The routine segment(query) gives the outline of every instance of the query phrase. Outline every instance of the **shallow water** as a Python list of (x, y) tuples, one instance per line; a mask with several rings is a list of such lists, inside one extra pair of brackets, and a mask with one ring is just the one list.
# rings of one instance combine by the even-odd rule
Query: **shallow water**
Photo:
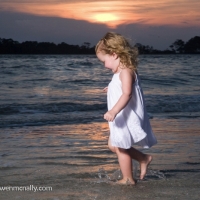
[[(81, 180), (86, 180), (93, 183), (103, 183), (120, 178), (118, 162), (116, 156), (107, 149), (107, 141), (109, 134), (108, 124), (101, 118), (106, 110), (106, 95), (101, 91), (110, 81), (112, 74), (103, 67), (94, 56), (74, 56), (62, 55), (55, 56), (21, 55), (17, 56), (11, 55), (0, 55), (0, 82), (1, 86), (0, 95), (0, 175), (1, 185), (50, 185), (54, 187), (70, 180), (76, 183)], [(152, 148), (144, 151), (153, 155), (154, 158), (146, 177), (146, 181), (169, 178), (181, 172), (200, 172), (200, 139), (199, 134), (200, 100), (199, 67), (200, 55), (174, 55), (154, 56), (140, 56), (139, 73), (141, 77), (148, 112), (151, 119), (152, 126), (159, 143)], [(133, 163), (133, 173), (136, 180), (139, 175), (139, 167), (137, 163)]]
[[(95, 56), (65, 55), (20, 55), (16, 56), (12, 55), (0, 55), (0, 83), (1, 87), (0, 94), (0, 127), (11, 127), (34, 126), (82, 123), (98, 121), (103, 122), (102, 116), (106, 109), (106, 95), (102, 93), (102, 89), (111, 81), (112, 74), (101, 65)], [(200, 59), (199, 55), (153, 55), (149, 56), (140, 56), (139, 73), (142, 80), (143, 89), (146, 99), (147, 109), (150, 115), (154, 116), (159, 115), (163, 117), (181, 117), (192, 118), (199, 117), (200, 107), (200, 85), (199, 80), (200, 72), (199, 67)]]

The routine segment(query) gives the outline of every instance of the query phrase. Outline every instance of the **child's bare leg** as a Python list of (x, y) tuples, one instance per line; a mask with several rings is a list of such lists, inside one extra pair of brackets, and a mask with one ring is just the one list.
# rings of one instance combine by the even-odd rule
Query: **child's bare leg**
[(123, 179), (117, 182), (123, 184), (125, 184), (127, 183), (127, 180), (129, 184), (135, 184), (135, 181), (133, 180), (132, 173), (132, 160), (128, 152), (127, 151), (127, 150), (115, 147), (111, 145), (110, 137), (108, 141), (108, 146), (111, 151), (117, 154), (120, 167), (123, 177)]
[(110, 139), (110, 138), (109, 136), (108, 142), (108, 146), (111, 151), (115, 153), (116, 153), (116, 147), (112, 146)]
[(152, 156), (150, 155), (145, 154), (132, 147), (131, 148), (127, 150), (132, 159), (133, 159), (137, 160), (140, 164), (140, 168), (141, 172), (140, 175), (140, 179), (143, 179), (145, 176), (146, 175), (148, 166), (152, 160)]
[(123, 179), (119, 181), (118, 182), (118, 183), (123, 184), (135, 184), (135, 181), (133, 180), (132, 171), (132, 160), (129, 154), (126, 149), (119, 148), (115, 147), (117, 156), (118, 156), (118, 159), (120, 167), (123, 177)]

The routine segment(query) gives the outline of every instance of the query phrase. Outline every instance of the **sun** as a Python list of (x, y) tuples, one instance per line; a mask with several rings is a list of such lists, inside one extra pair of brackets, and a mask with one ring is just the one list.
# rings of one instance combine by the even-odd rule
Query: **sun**
[(93, 19), (98, 22), (103, 22), (101, 23), (105, 22), (116, 21), (120, 19), (115, 15), (110, 13), (100, 13), (93, 16), (95, 17)]
[(94, 22), (106, 24), (109, 28), (116, 28), (119, 23), (120, 19), (117, 15), (109, 13), (100, 13), (96, 14), (91, 17), (91, 21)]

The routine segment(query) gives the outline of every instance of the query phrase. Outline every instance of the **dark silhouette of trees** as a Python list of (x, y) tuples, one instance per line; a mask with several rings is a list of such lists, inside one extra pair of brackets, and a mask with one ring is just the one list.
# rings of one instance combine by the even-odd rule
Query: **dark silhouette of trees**
[(19, 45), (20, 45), (20, 43), (16, 41), (14, 41), (11, 39), (1, 39), (0, 37), (0, 52), (2, 55), (5, 51), (7, 54), (17, 53)]
[(184, 52), (184, 48), (185, 42), (183, 40), (179, 39), (178, 39), (171, 45), (170, 46), (171, 50), (176, 53), (183, 53)]
[(193, 54), (200, 53), (200, 38), (199, 36), (195, 36), (185, 43), (184, 41), (179, 39), (175, 41), (171, 46), (170, 44), (170, 48), (176, 53), (184, 53)]
[(139, 54), (171, 54), (175, 52), (169, 50), (165, 50), (163, 51), (154, 49), (152, 46), (146, 45), (146, 46), (139, 43), (136, 43), (135, 46), (136, 47), (138, 48)]
[(82, 43), (84, 44), (80, 46), (78, 45), (70, 45), (66, 43), (63, 42), (57, 45), (53, 43), (45, 42), (28, 41), (20, 43), (11, 39), (1, 39), (0, 37), (0, 54), (95, 54), (95, 47), (90, 47), (90, 43), (86, 42)]
[(148, 45), (146, 46), (139, 43), (137, 43), (133, 46), (137, 47), (140, 54), (153, 53), (154, 50), (152, 46), (151, 47)]
[(192, 38), (187, 42), (186, 43), (184, 47), (184, 52), (187, 53), (200, 53), (200, 37), (198, 36), (196, 36)]
[[(6, 39), (0, 38), (0, 54), (95, 54), (95, 47), (91, 47), (91, 44), (88, 42), (84, 42), (81, 46), (77, 45), (71, 45), (64, 42), (57, 44), (47, 42), (27, 41), (20, 43), (11, 39)], [(146, 45), (146, 46), (139, 43), (135, 44), (135, 47), (139, 48), (138, 49), (140, 54), (165, 54), (186, 53), (191, 54), (200, 53), (200, 36), (195, 36), (185, 43), (182, 39), (178, 39), (168, 47), (171, 49), (169, 51), (168, 49), (163, 51), (154, 49), (152, 46)]]

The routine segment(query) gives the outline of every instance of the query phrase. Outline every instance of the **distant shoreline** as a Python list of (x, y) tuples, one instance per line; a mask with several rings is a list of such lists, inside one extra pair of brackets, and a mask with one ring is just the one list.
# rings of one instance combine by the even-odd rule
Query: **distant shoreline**
[[(89, 54), (85, 53), (73, 54), (70, 53), (66, 54), (62, 53), (64, 54), (60, 54), (48, 53), (50, 54), (44, 53), (45, 54), (33, 53), (32, 54), (30, 53), (31, 54), (25, 53), (14, 53), (16, 54), (12, 53), (0, 53), (0, 56), (7, 55), (14, 55), (12, 56), (19, 55), (27, 55), (28, 57), (28, 55), (32, 56), (30, 55), (46, 56), (50, 55), (54, 56), (53, 55), (57, 56), (62, 55), (69, 55), (73, 56), (78, 55), (76, 56), (81, 55), (87, 55), (94, 56), (97, 54), (93, 53)], [(200, 55), (200, 53), (165, 53), (161, 52), (163, 53), (139, 53), (139, 57), (141, 55), (153, 55), (151, 56), (156, 55), (177, 55), (175, 56), (180, 55)]]
[[(80, 55), (95, 55), (95, 46), (91, 47), (91, 45), (89, 42), (85, 42), (81, 45), (71, 45), (64, 42), (57, 44), (50, 42), (25, 41), (21, 43), (12, 39), (10, 39), (0, 38), (0, 54), (9, 54), (20, 55), (20, 54), (24, 55), (28, 54), (29, 55)], [(133, 46), (138, 49), (140, 55), (145, 54), (150, 54), (154, 55), (159, 54), (200, 54), (200, 36), (196, 36), (192, 38), (189, 41), (185, 42), (179, 39), (177, 39), (174, 43), (169, 46), (170, 49), (163, 50), (159, 50), (155, 49), (151, 46), (147, 45), (146, 46), (139, 43), (137, 43)]]

